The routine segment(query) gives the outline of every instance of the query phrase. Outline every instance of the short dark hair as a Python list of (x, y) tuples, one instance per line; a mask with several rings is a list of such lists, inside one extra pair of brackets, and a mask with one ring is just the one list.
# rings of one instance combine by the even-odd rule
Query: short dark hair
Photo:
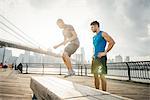
[(92, 21), (90, 25), (98, 25), (99, 28), (99, 22), (97, 21), (93, 21), (93, 23)]
[(62, 19), (58, 19), (57, 22), (63, 22), (63, 20)]

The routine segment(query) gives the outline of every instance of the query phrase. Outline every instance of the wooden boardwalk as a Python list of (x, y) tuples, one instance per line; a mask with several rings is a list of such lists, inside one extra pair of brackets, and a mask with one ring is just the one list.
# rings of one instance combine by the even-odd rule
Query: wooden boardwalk
[(0, 100), (31, 100), (32, 98), (32, 92), (29, 85), (30, 83), (30, 78), (23, 78), (16, 76), (18, 75), (17, 72), (7, 69), (6, 71), (1, 69), (0, 70)]
[[(32, 92), (30, 88), (30, 76), (38, 76), (38, 74), (18, 74), (17, 71), (8, 70), (4, 71), (3, 72), (0, 68), (0, 100), (31, 100), (32, 96)], [(137, 100), (150, 100), (150, 85), (146, 84), (142, 84), (130, 82), (122, 81), (110, 80), (109, 78), (108, 83), (108, 87), (107, 91), (113, 94), (115, 94), (121, 96), (126, 97)], [(60, 78), (61, 78), (74, 82), (84, 85), (89, 86), (94, 88), (93, 79), (92, 77), (80, 76), (75, 76), (67, 78), (63, 78), (63, 75), (51, 75), (49, 76), (54, 76)], [(41, 76), (40, 74), (39, 76)]]

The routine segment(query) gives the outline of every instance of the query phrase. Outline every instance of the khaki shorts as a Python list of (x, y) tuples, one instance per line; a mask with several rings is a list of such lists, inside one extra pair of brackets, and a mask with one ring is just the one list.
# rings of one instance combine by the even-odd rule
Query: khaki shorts
[(67, 53), (69, 57), (76, 52), (76, 51), (79, 47), (79, 45), (71, 43), (66, 46), (64, 51), (67, 52)]
[(107, 74), (107, 64), (106, 66), (107, 61), (107, 57), (105, 56), (101, 57), (103, 58), (96, 58), (92, 60), (91, 68), (91, 72), (92, 74), (96, 74), (100, 75), (103, 74)]

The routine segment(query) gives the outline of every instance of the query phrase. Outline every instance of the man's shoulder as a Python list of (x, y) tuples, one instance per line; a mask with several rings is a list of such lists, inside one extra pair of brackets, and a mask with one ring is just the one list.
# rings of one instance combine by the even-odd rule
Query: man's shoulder
[(74, 30), (73, 26), (71, 25), (65, 25), (65, 30)]
[(66, 23), (65, 28), (73, 28), (73, 26), (68, 24), (67, 25)]
[(104, 31), (102, 31), (102, 35), (103, 37), (108, 36), (108, 33)]
[(109, 34), (107, 32), (103, 31), (100, 32), (103, 34)]

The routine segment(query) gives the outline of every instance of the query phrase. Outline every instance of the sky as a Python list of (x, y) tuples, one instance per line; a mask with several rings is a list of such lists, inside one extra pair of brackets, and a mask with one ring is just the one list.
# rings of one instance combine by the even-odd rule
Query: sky
[[(90, 23), (95, 20), (100, 21), (101, 25), (100, 29), (106, 32), (114, 39), (116, 43), (112, 50), (108, 54), (108, 58), (113, 58), (117, 55), (128, 56), (146, 56), (150, 55), (150, 45), (149, 47), (150, 41), (150, 0), (0, 0), (0, 14), (4, 16), (8, 19), (14, 24), (18, 27), (30, 37), (37, 42), (44, 48), (50, 48), (54, 52), (59, 52), (63, 50), (63, 46), (56, 50), (52, 47), (63, 40), (62, 30), (56, 25), (56, 21), (58, 18), (62, 18), (66, 24), (70, 24), (73, 25), (81, 43), (80, 47), (84, 47), (86, 58), (90, 59), (92, 55), (92, 40), (93, 34), (90, 29)], [(10, 33), (5, 32), (0, 28), (0, 38), (2, 38), (17, 42), (19, 41), (21, 44), (25, 44), (24, 42), (20, 41), (14, 36), (10, 35)], [(7, 22), (0, 17), (0, 21), (7, 23)], [(6, 29), (1, 23), (0, 27)], [(79, 48), (77, 52), (81, 52)]]

